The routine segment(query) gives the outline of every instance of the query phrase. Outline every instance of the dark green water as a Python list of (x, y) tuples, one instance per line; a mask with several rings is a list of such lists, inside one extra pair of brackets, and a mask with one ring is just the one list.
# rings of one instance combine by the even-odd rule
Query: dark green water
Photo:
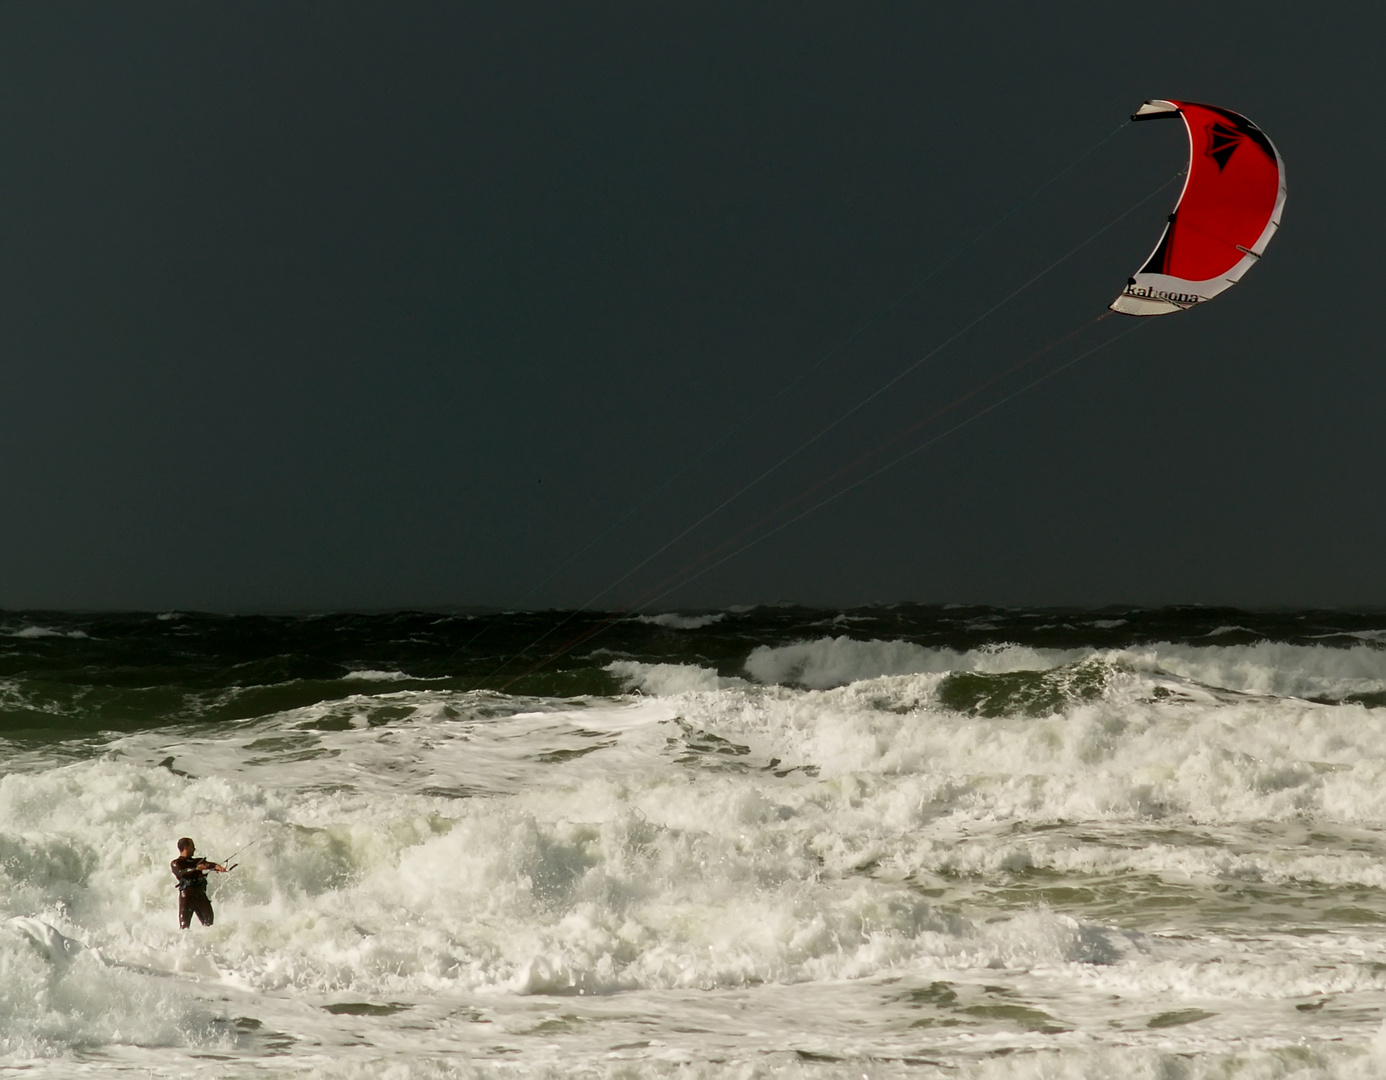
[[(499, 690), (511, 695), (561, 697), (616, 694), (620, 682), (604, 668), (614, 660), (691, 665), (739, 676), (751, 650), (828, 637), (906, 642), (930, 648), (961, 651), (1010, 644), (1046, 649), (1124, 649), (1155, 642), (1226, 646), (1259, 642), (1335, 646), (1386, 642), (1386, 613), (1256, 612), (1214, 608), (1115, 609), (1096, 611), (902, 605), (836, 611), (775, 607), (677, 617), (660, 622), (601, 612), (442, 613), (425, 612), (264, 615), (32, 612), (0, 613), (0, 736), (28, 740), (64, 739), (100, 731), (245, 719), (360, 693), (376, 681), (360, 673), (385, 673), (394, 689)], [(1049, 709), (1065, 698), (1096, 690), (1095, 672), (956, 675), (940, 691), (944, 704), (981, 715)], [(1368, 704), (1383, 704), (1380, 694), (1357, 695)]]

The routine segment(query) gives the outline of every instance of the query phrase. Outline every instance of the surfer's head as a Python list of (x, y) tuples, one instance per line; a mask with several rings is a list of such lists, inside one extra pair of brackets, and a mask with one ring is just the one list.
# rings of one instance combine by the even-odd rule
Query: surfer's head
[(181, 856), (193, 856), (195, 849), (195, 845), (193, 839), (184, 836), (177, 841), (177, 847)]

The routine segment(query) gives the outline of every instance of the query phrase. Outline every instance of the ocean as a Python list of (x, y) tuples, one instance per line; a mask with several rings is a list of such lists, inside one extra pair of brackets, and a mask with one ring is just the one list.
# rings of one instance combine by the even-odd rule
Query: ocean
[[(283, 615), (0, 613), (0, 1074), (28, 1077), (671, 1077), (1221, 1080), (1386, 1077), (1386, 615), (1186, 608), (1077, 611), (899, 605), (835, 611), (772, 607), (625, 617), (566, 612)], [(183, 834), (206, 856), (240, 864), (211, 882), (216, 924), (179, 931), (170, 861)]]

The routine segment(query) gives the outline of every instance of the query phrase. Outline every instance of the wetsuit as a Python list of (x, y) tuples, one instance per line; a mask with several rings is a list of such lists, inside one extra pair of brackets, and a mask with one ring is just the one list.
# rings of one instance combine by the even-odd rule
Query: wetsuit
[(204, 870), (212, 868), (214, 864), (200, 858), (181, 856), (172, 861), (171, 868), (176, 878), (179, 897), (178, 919), (180, 929), (187, 929), (195, 913), (203, 926), (213, 925), (214, 912), (207, 894), (207, 878)]

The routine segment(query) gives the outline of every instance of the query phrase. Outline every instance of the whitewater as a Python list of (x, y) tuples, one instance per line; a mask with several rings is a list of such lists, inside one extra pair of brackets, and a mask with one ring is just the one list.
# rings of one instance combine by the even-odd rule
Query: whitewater
[[(1082, 613), (903, 607), (835, 612), (764, 608), (627, 619), (505, 689), (484, 679), (560, 615), (427, 614), (261, 618), (0, 613), (0, 1072), (28, 1077), (565, 1077), (1366, 1078), (1386, 1075), (1386, 616), (1181, 610)], [(214, 860), (240, 850), (239, 867), (211, 881), (216, 924), (179, 932), (170, 861), (183, 834)]]

